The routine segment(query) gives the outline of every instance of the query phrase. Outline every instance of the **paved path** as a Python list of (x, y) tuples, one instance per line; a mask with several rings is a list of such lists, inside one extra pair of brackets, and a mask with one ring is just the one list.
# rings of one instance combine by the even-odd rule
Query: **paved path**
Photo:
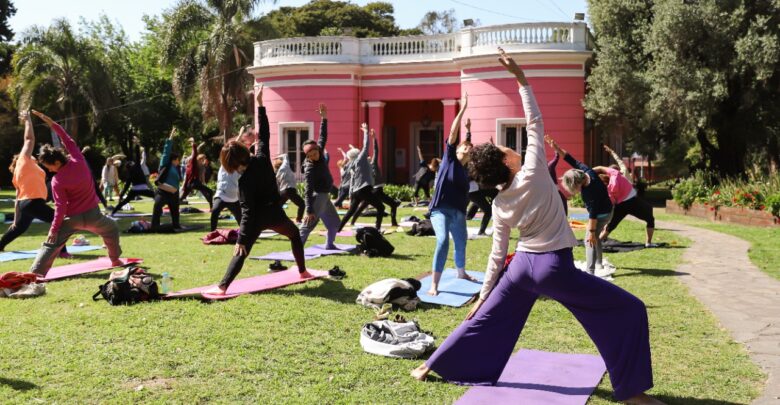
[(751, 243), (732, 236), (674, 222), (658, 221), (656, 227), (676, 232), (692, 240), (692, 246), (683, 254), (683, 263), (677, 270), (685, 274), (679, 278), (689, 287), (693, 295), (710, 309), (735, 340), (746, 346), (753, 361), (761, 366), (768, 375), (763, 394), (754, 401), (755, 405), (780, 404), (780, 281), (766, 275), (750, 262), (747, 253)]

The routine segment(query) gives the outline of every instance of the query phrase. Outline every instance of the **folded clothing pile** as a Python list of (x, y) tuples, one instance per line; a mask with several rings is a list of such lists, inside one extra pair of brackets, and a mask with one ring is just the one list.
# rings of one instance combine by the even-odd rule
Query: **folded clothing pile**
[(415, 310), (420, 301), (417, 292), (421, 287), (420, 281), (413, 278), (408, 278), (404, 279), (385, 279), (374, 283), (363, 289), (357, 298), (355, 303), (374, 309), (380, 309), (384, 304), (389, 303), (397, 305), (407, 311)]
[(364, 325), (361, 331), (360, 342), (364, 352), (388, 357), (412, 359), (420, 357), (435, 347), (434, 337), (421, 331), (416, 322), (407, 322), (399, 323), (386, 320), (369, 322)]
[(29, 298), (44, 295), (46, 291), (45, 284), (38, 282), (38, 275), (34, 273), (8, 272), (0, 275), (0, 297), (19, 298)]

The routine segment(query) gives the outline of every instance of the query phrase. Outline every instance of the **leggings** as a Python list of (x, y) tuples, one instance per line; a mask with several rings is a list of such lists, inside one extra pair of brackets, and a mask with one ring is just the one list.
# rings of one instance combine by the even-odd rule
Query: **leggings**
[(126, 195), (125, 197), (121, 199), (119, 203), (113, 208), (111, 215), (115, 215), (120, 209), (131, 201), (133, 201), (136, 197), (140, 196), (144, 196), (149, 197), (155, 199), (155, 194), (152, 190), (148, 189), (138, 190), (133, 190), (131, 189)]
[(479, 190), (468, 194), (469, 200), (473, 203), (469, 209), (466, 217), (469, 221), (475, 216), (478, 210), (482, 210), (484, 214), (481, 223), (479, 231), (480, 235), (485, 234), (488, 225), (492, 217), (492, 200), (497, 194), (497, 189), (493, 190), (483, 190)]
[(376, 228), (380, 230), (385, 210), (384, 205), (378, 196), (373, 193), (373, 186), (366, 186), (352, 193), (349, 209), (342, 219), (338, 231), (340, 232), (353, 215), (357, 212), (359, 206), (363, 201), (367, 201), (371, 205), (377, 210)]
[(301, 196), (298, 193), (296, 189), (291, 187), (284, 190), (280, 192), (281, 200), (280, 205), (284, 204), (288, 199), (298, 207), (296, 215), (296, 222), (300, 223), (302, 220), (305, 207), (305, 203)]
[(645, 305), (641, 300), (616, 285), (580, 271), (575, 267), (571, 248), (551, 252), (539, 253), (517, 252), (508, 267), (499, 277), (492, 291), (473, 317), (465, 321), (446, 339), (425, 363), (445, 380), (464, 384), (491, 385), (496, 383), (510, 358), (534, 304), (541, 294), (560, 303), (573, 314), (595, 344), (606, 365), (616, 400), (624, 400), (650, 389), (653, 385), (648, 319)]
[[(386, 194), (383, 189), (383, 186), (373, 188), (373, 193), (385, 204), (391, 207), (391, 221), (392, 226), (397, 227), (398, 225), (396, 215), (397, 209), (400, 205), (400, 202)], [(367, 207), (369, 203), (367, 201), (363, 201), (360, 205), (351, 222), (354, 225), (358, 218)]]
[[(28, 229), (35, 218), (47, 223), (52, 223), (54, 216), (54, 211), (51, 207), (47, 205), (45, 199), (28, 199), (26, 200), (21, 200), (17, 202), (18, 206), (19, 217), (14, 219), (13, 223), (2, 236), (0, 239), (0, 251), (5, 250), (5, 247)], [(64, 246), (62, 251), (67, 252)]]
[(172, 224), (174, 228), (180, 228), (179, 215), (180, 217), (179, 208), (179, 197), (178, 193), (173, 193), (158, 189), (155, 195), (154, 200), (152, 223), (152, 230), (156, 231), (160, 224), (160, 218), (161, 218), (164, 204), (168, 206), (172, 220)]
[(342, 206), (343, 202), (349, 195), (349, 185), (344, 185), (339, 188), (336, 203), (335, 201), (334, 206), (338, 208)]
[(652, 206), (645, 201), (637, 197), (634, 197), (615, 205), (614, 213), (611, 220), (607, 226), (607, 231), (612, 232), (628, 214), (633, 216), (646, 222), (646, 227), (651, 229), (655, 227), (655, 221)]
[(224, 209), (228, 209), (232, 214), (239, 225), (241, 224), (242, 213), (240, 208), (240, 204), (238, 201), (232, 202), (226, 202), (222, 200), (218, 197), (214, 197), (211, 212), (210, 223), (210, 227), (211, 231), (216, 230), (219, 219), (220, 214)]
[(198, 180), (194, 180), (189, 183), (185, 183), (181, 193), (180, 199), (186, 199), (189, 194), (193, 191), (196, 190), (201, 192), (208, 202), (211, 210), (212, 207), (213, 191), (206, 186)]
[(246, 228), (242, 226), (240, 233), (246, 235), (245, 242), (246, 256), (241, 255), (232, 257), (225, 274), (219, 285), (222, 288), (227, 288), (232, 282), (241, 270), (245, 261), (257, 239), (263, 230), (270, 229), (280, 234), (285, 236), (290, 240), (292, 247), (292, 251), (299, 272), (306, 272), (304, 253), (304, 248), (299, 234), (299, 230), (287, 216), (280, 205), (267, 205), (266, 208), (255, 211), (262, 214), (255, 218), (250, 218), (246, 220)]
[(418, 182), (420, 181), (416, 182), (414, 191), (413, 196), (414, 198), (418, 198), (419, 192), (421, 189), (424, 192), (426, 199), (430, 200), (430, 189), (429, 182)]

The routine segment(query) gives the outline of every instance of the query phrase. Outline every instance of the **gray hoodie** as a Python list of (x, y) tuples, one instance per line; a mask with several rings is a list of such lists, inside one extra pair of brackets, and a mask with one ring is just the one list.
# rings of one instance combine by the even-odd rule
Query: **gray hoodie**
[(368, 159), (369, 136), (367, 130), (364, 130), (363, 139), (363, 146), (356, 158), (355, 161), (350, 163), (352, 172), (351, 179), (352, 177), (350, 192), (354, 193), (365, 187), (372, 187), (374, 183), (373, 180), (371, 165)]

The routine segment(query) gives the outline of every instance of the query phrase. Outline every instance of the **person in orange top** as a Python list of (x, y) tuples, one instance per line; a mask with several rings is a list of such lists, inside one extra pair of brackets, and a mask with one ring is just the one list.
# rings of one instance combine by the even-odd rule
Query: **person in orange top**
[[(46, 204), (47, 194), (47, 189), (45, 181), (45, 173), (32, 155), (35, 144), (35, 137), (29, 112), (25, 111), (20, 114), (20, 118), (24, 123), (25, 127), (24, 136), (24, 142), (20, 154), (15, 155), (9, 168), (13, 175), (12, 180), (13, 184), (16, 189), (16, 196), (14, 221), (0, 239), (0, 251), (4, 250), (6, 246), (27, 230), (35, 218), (47, 223), (52, 223), (54, 216), (54, 210)], [(70, 257), (64, 247), (59, 257)]]

